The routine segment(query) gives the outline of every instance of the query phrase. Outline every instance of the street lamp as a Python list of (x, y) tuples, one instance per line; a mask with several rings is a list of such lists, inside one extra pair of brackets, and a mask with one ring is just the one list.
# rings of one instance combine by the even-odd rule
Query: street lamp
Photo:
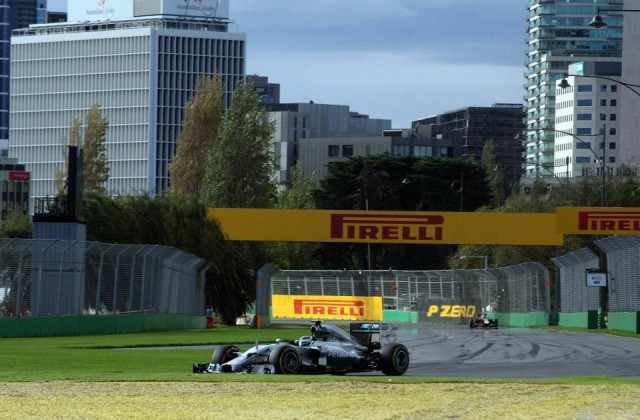
[(602, 17), (601, 12), (604, 12), (604, 14), (615, 14), (631, 12), (640, 12), (640, 10), (636, 9), (606, 9), (598, 7), (596, 16), (592, 20), (589, 25), (595, 29), (601, 29), (608, 26)]
[[(594, 155), (596, 162), (601, 159), (602, 192), (601, 203), (603, 207), (607, 207), (607, 196), (606, 173), (606, 124), (604, 124), (602, 134), (583, 135), (583, 137), (594, 137), (603, 136), (603, 152), (602, 156), (599, 156), (592, 147), (590, 143), (585, 141), (579, 137), (572, 133), (559, 130), (545, 128), (529, 129), (523, 130), (526, 132), (536, 132), (541, 131), (559, 133), (565, 135), (570, 136), (583, 145)], [(515, 137), (518, 138), (519, 134)]]
[(635, 88), (640, 88), (640, 85), (630, 83), (618, 80), (614, 78), (603, 76), (583, 75), (569, 74), (565, 73), (560, 83), (559, 87), (563, 89), (569, 88), (571, 86), (567, 79), (569, 77), (575, 77), (596, 79), (600, 79), (607, 80), (620, 85), (628, 89), (636, 95), (640, 97), (640, 92)]

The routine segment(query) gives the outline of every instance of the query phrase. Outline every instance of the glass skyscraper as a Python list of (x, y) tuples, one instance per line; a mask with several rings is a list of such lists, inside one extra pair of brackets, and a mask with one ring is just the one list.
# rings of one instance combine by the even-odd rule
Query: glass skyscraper
[[(609, 61), (620, 62), (622, 54), (622, 16), (613, 14), (615, 10), (623, 9), (623, 0), (529, 0), (529, 9), (526, 60), (525, 84), (527, 105), (527, 133), (525, 142), (526, 166), (526, 176), (532, 178), (553, 176), (554, 168), (554, 132), (544, 130), (553, 130), (555, 126), (555, 96), (556, 80), (561, 79), (571, 63), (578, 62)], [(597, 7), (607, 10), (607, 27), (600, 29), (594, 29), (588, 25), (597, 13)]]
[(46, 23), (47, 4), (46, 0), (0, 0), (0, 157), (6, 155), (8, 146), (9, 114), (10, 42), (11, 33), (12, 29), (21, 28), (36, 23)]

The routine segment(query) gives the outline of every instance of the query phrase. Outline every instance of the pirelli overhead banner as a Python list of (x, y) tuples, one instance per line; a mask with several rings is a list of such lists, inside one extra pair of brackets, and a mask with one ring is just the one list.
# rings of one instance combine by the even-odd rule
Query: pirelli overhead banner
[(272, 295), (272, 317), (275, 319), (301, 319), (324, 320), (363, 321), (382, 321), (383, 317), (383, 310), (382, 297), (310, 296)]
[(558, 246), (563, 244), (565, 235), (611, 235), (640, 234), (640, 208), (562, 208), (553, 213), (504, 213), (416, 212), (302, 210), (228, 209), (209, 209), (209, 217), (217, 221), (228, 238), (235, 241), (354, 243), (422, 244), (518, 245), (539, 245)]

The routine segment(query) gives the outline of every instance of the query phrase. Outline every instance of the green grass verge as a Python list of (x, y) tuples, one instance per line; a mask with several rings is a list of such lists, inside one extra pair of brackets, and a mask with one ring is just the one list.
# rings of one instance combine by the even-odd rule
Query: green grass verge
[(625, 331), (614, 330), (604, 329), (591, 329), (575, 327), (566, 327), (552, 326), (548, 327), (532, 327), (535, 328), (539, 328), (546, 329), (550, 331), (565, 332), (595, 333), (610, 335), (615, 336), (635, 338), (640, 338), (640, 334), (636, 334), (631, 332)]
[(222, 327), (211, 330), (145, 333), (122, 335), (15, 339), (0, 339), (0, 382), (63, 381), (107, 382), (124, 381), (161, 382), (223, 382), (304, 383), (354, 381), (373, 383), (457, 383), (498, 384), (502, 383), (561, 384), (640, 384), (640, 379), (632, 379), (592, 377), (562, 378), (538, 380), (534, 379), (521, 380), (463, 379), (411, 377), (390, 378), (381, 376), (340, 377), (332, 376), (207, 375), (194, 375), (190, 372), (191, 364), (197, 361), (205, 362), (211, 358), (210, 349), (199, 349), (151, 350), (146, 348), (152, 347), (253, 343), (256, 339), (261, 342), (271, 342), (277, 338), (289, 340), (308, 334), (308, 329), (283, 327), (261, 330), (255, 330), (244, 327)]

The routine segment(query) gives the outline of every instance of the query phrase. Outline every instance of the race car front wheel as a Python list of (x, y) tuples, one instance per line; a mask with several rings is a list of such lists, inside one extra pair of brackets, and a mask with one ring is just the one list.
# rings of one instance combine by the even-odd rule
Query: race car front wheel
[(237, 354), (241, 351), (238, 347), (231, 345), (223, 345), (225, 346), (220, 346), (216, 348), (213, 354), (211, 363), (215, 364), (222, 365), (237, 357)]
[(269, 363), (273, 365), (276, 374), (299, 374), (302, 367), (302, 360), (297, 348), (289, 344), (284, 344), (276, 347), (272, 350), (269, 356)]
[(392, 344), (384, 347), (381, 352), (381, 369), (385, 375), (391, 375), (396, 376), (403, 375), (408, 369), (410, 360), (408, 348), (401, 344)]

